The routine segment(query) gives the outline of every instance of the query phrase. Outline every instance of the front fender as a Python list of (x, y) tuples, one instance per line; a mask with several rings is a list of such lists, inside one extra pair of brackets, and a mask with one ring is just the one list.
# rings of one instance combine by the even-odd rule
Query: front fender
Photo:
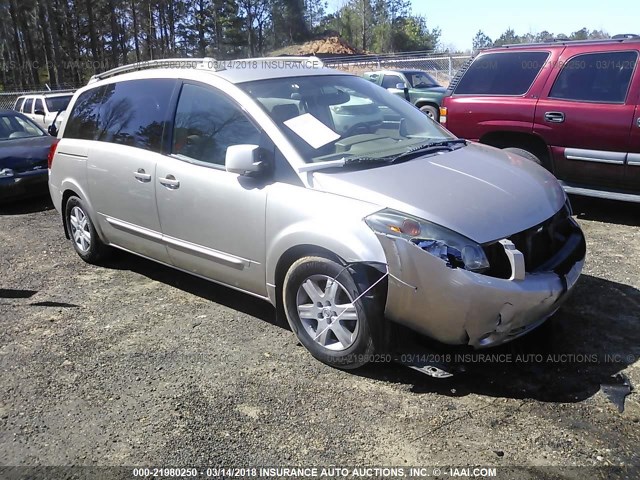
[(360, 261), (386, 263), (386, 258), (381, 245), (373, 232), (363, 220), (367, 216), (380, 210), (380, 206), (337, 195), (305, 188), (291, 186), (269, 195), (267, 207), (266, 246), (266, 281), (271, 290), (276, 281), (276, 269), (281, 258), (292, 248), (304, 246), (317, 247), (330, 251), (347, 262), (356, 262)]
[(430, 104), (438, 106), (440, 105), (442, 99), (442, 95), (426, 96), (422, 93), (420, 96), (414, 97), (412, 103), (417, 106), (421, 106), (425, 104)]

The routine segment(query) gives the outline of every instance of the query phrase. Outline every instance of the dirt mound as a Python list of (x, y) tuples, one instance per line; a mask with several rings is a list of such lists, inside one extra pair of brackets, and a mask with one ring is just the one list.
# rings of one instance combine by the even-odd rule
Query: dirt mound
[(339, 55), (365, 54), (365, 52), (351, 45), (340, 37), (337, 32), (331, 31), (327, 31), (322, 35), (317, 37), (302, 44), (291, 45), (273, 52), (270, 54), (275, 56), (284, 55), (314, 55), (318, 54)]
[(297, 53), (301, 55), (324, 54), (337, 54), (341, 55), (362, 54), (365, 52), (354, 47), (342, 39), (338, 36), (329, 36), (309, 41), (299, 46)]

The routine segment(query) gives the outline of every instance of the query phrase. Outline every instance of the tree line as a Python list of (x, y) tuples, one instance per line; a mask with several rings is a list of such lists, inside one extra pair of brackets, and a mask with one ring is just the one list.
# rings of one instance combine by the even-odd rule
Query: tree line
[(513, 29), (509, 28), (503, 33), (497, 39), (493, 40), (480, 29), (473, 38), (473, 50), (476, 51), (486, 48), (495, 47), (512, 44), (526, 43), (543, 42), (555, 39), (578, 40), (605, 39), (610, 38), (609, 34), (602, 30), (590, 30), (585, 27), (568, 35), (561, 33), (555, 34), (545, 30), (538, 33), (529, 33), (518, 35)]
[(0, 0), (0, 87), (6, 91), (48, 85), (52, 87), (83, 84), (91, 74), (128, 63), (163, 58), (210, 56), (219, 59), (242, 58), (257, 56), (311, 39), (327, 31), (335, 32), (355, 47), (365, 51), (385, 52), (434, 49), (441, 33), (437, 28), (429, 29), (424, 17), (411, 14), (410, 0), (347, 0), (335, 11), (329, 13), (326, 1), (312, 0)]

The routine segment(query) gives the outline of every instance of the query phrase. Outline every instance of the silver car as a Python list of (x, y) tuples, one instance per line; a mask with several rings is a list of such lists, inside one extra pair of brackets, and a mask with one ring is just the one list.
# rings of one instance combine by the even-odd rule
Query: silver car
[[(557, 311), (580, 276), (585, 256), (585, 241), (563, 190), (550, 172), (517, 155), (458, 139), (403, 100), (364, 79), (324, 68), (317, 61), (287, 58), (285, 67), (273, 68), (273, 60), (252, 60), (224, 69), (204, 58), (192, 68), (120, 68), (98, 76), (75, 94), (50, 157), (50, 194), (76, 251), (85, 262), (99, 262), (112, 246), (267, 300), (285, 317), (302, 344), (320, 361), (342, 368), (359, 367), (389, 346), (388, 328), (393, 321), (444, 343), (487, 347), (509, 341), (535, 328)], [(342, 105), (355, 105), (364, 105), (361, 127), (337, 131), (334, 118)], [(349, 108), (350, 115), (358, 115), (359, 108)]]

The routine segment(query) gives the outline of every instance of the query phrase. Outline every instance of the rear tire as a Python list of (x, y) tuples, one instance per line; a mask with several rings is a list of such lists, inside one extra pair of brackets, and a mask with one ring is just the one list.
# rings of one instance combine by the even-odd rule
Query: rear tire
[(99, 237), (83, 203), (79, 197), (75, 196), (71, 196), (67, 201), (65, 208), (65, 222), (75, 250), (80, 257), (86, 262), (92, 264), (98, 264), (107, 257), (110, 252), (110, 247), (104, 244)]
[(426, 115), (430, 118), (437, 122), (439, 119), (438, 111), (435, 107), (427, 105), (420, 107), (420, 111)]
[(526, 159), (534, 162), (542, 166), (542, 162), (537, 156), (530, 152), (526, 150), (520, 148), (514, 147), (508, 147), (503, 149), (504, 150), (509, 152), (520, 156)]
[(283, 301), (285, 313), (290, 326), (303, 346), (317, 359), (330, 366), (343, 369), (354, 369), (362, 366), (369, 362), (376, 351), (377, 340), (380, 336), (383, 319), (378, 308), (380, 301), (369, 294), (353, 302), (367, 287), (359, 287), (352, 275), (343, 265), (323, 257), (310, 256), (301, 258), (291, 266), (284, 279), (283, 292)]

